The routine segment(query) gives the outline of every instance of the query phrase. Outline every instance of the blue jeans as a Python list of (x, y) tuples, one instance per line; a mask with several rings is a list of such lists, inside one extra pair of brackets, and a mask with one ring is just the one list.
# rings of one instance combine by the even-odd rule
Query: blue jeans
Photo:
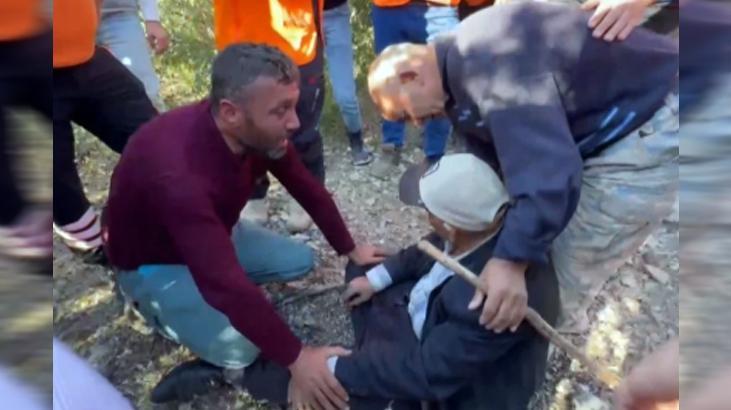
[[(436, 37), (455, 28), (459, 22), (457, 9), (453, 7), (439, 7), (413, 3), (403, 6), (386, 8), (372, 5), (372, 17), (375, 39), (375, 52), (379, 53), (388, 46), (399, 43), (407, 42), (424, 44), (431, 41)], [(443, 155), (451, 129), (451, 125), (448, 119), (430, 120), (425, 124), (423, 149), (427, 157), (433, 158)], [(405, 127), (405, 122), (383, 121), (382, 127), (383, 139), (384, 144), (393, 144), (400, 147), (404, 145)]]
[(347, 2), (340, 6), (324, 11), (324, 21), (325, 51), (327, 59), (327, 68), (332, 87), (335, 100), (340, 110), (346, 129), (350, 133), (356, 133), (362, 131), (362, 120), (360, 107), (356, 91), (356, 86), (353, 71), (353, 53), (352, 34), (350, 20), (350, 9)]
[[(135, 271), (122, 271), (117, 274), (119, 289), (126, 299), (131, 302), (148, 323), (165, 337), (188, 348), (198, 357), (217, 366), (235, 369), (243, 368), (251, 364), (259, 356), (259, 349), (232, 326), (226, 315), (207, 304), (200, 293), (187, 267), (183, 265), (144, 265)], [(239, 262), (246, 271), (248, 278), (258, 284), (273, 282), (285, 282), (299, 279), (311, 271), (314, 265), (314, 253), (308, 246), (277, 234), (250, 222), (240, 222), (233, 228), (232, 239)]]
[(143, 83), (148, 96), (155, 106), (161, 109), (160, 90), (160, 83), (152, 62), (151, 52), (139, 16), (134, 12), (111, 12), (103, 15), (97, 34), (97, 43), (101, 46), (108, 48), (114, 56), (138, 78)]

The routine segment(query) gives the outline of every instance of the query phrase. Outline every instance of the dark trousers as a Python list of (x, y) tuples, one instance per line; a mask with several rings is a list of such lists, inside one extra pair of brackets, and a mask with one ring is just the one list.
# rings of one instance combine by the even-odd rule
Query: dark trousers
[[(415, 282), (408, 282), (391, 287), (375, 295), (372, 300), (353, 309), (351, 315), (354, 330), (355, 342), (354, 350), (356, 350), (373, 338), (392, 338), (397, 335), (410, 331), (410, 327), (406, 328), (400, 325), (404, 320), (408, 321), (407, 302), (405, 296), (413, 286)], [(266, 400), (272, 403), (282, 405), (286, 403), (290, 375), (288, 370), (264, 359), (260, 359), (245, 369), (244, 374), (243, 386), (256, 400)], [(350, 395), (349, 408), (353, 410), (382, 410), (388, 407), (391, 400), (386, 399), (361, 397)], [(357, 277), (364, 275), (370, 267), (359, 267), (350, 262), (346, 269), (346, 283)], [(395, 401), (392, 405), (393, 410), (421, 410), (421, 404), (417, 401)], [(390, 318), (394, 314), (406, 316), (401, 320), (380, 320), (385, 312)], [(393, 309), (403, 301), (403, 309)]]
[(92, 59), (81, 65), (53, 70), (53, 158), (54, 222), (58, 225), (65, 225), (77, 221), (91, 205), (85, 195), (75, 162), (74, 137), (71, 123), (75, 123), (89, 131), (115, 152), (121, 153), (131, 135), (143, 124), (157, 115), (157, 111), (149, 99), (141, 82), (105, 49), (97, 48)]
[(51, 31), (36, 37), (8, 42), (0, 42), (0, 225), (6, 225), (12, 223), (20, 214), (27, 204), (20, 192), (17, 178), (12, 169), (12, 159), (8, 149), (8, 138), (10, 133), (5, 116), (7, 107), (25, 107), (33, 109), (46, 117), (50, 120), (53, 112), (52, 103), (52, 76), (51, 72), (53, 43)]
[[(324, 184), (325, 180), (325, 169), (322, 136), (319, 131), (319, 123), (325, 99), (325, 88), (324, 81), (322, 48), (320, 45), (317, 57), (311, 63), (299, 67), (301, 77), (300, 88), (300, 95), (296, 110), (301, 125), (298, 131), (290, 139), (299, 155), (300, 160), (315, 178)], [(269, 181), (266, 177), (256, 186), (251, 199), (260, 199), (265, 198), (269, 187)]]

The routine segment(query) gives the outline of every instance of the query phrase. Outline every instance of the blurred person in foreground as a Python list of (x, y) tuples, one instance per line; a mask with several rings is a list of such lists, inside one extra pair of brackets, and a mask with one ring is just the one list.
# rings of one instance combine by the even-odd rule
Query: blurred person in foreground
[[(678, 49), (671, 39), (639, 28), (624, 41), (611, 43), (595, 37), (585, 28), (590, 15), (574, 7), (544, 2), (521, 2), (483, 9), (461, 23), (454, 33), (437, 40), (434, 45), (399, 44), (385, 50), (370, 67), (369, 87), (373, 100), (386, 118), (407, 119), (419, 123), (429, 118), (447, 116), (465, 142), (466, 149), (484, 159), (499, 171), (514, 203), (508, 211), (492, 258), (481, 271), (481, 280), (491, 292), (488, 298), (478, 290), (470, 306), (483, 311), (479, 322), (496, 331), (515, 330), (524, 318), (526, 303), (524, 272), (529, 266), (548, 263), (545, 253), (548, 248), (559, 278), (563, 308), (562, 331), (580, 333), (589, 329), (587, 310), (604, 284), (671, 212), (677, 192), (678, 168), (677, 67)], [(631, 64), (643, 64), (643, 71), (627, 70)]]
[(681, 119), (680, 212), (680, 352), (681, 408), (695, 409), (687, 401), (707, 383), (713, 383), (726, 367), (731, 370), (731, 322), (725, 313), (731, 311), (731, 204), (731, 41), (731, 1), (681, 1), (680, 73)]
[[(65, 344), (54, 338), (52, 343), (53, 347), (53, 410), (133, 410), (132, 406), (126, 398), (87, 362), (77, 355)], [(18, 406), (17, 410), (27, 410)]]
[(44, 406), (40, 395), (20, 381), (6, 369), (0, 367), (0, 395), (3, 401), (3, 408), (22, 410), (43, 410), (48, 408)]
[(270, 46), (241, 43), (226, 47), (213, 61), (210, 99), (171, 110), (142, 127), (131, 140), (113, 174), (109, 199), (104, 214), (104, 240), (121, 291), (152, 327), (166, 337), (189, 348), (199, 359), (182, 365), (163, 378), (151, 394), (154, 402), (190, 399), (194, 394), (208, 392), (211, 382), (235, 383), (260, 354), (292, 373), (292, 401), (329, 408), (341, 407), (347, 397), (335, 379), (329, 374), (324, 361), (331, 355), (346, 354), (343, 349), (328, 347), (317, 348), (304, 345), (287, 326), (258, 284), (299, 280), (312, 271), (315, 262), (313, 250), (305, 244), (280, 235), (251, 222), (238, 220), (258, 181), (270, 171), (310, 214), (336, 252), (360, 265), (382, 261), (380, 249), (364, 244), (356, 245), (334, 201), (323, 185), (302, 165), (290, 137), (301, 126), (295, 109), (300, 95), (300, 74), (296, 65), (281, 52)]
[[(548, 342), (526, 322), (515, 332), (497, 333), (483, 328), (478, 321), (479, 313), (466, 307), (475, 290), (469, 283), (413, 245), (388, 258), (381, 264), (368, 267), (348, 265), (345, 274), (348, 286), (342, 298), (351, 311), (355, 342), (351, 355), (328, 358), (329, 369), (351, 396), (349, 408), (355, 410), (407, 410), (427, 408), (458, 410), (525, 410), (533, 394), (543, 381), (546, 369)], [(404, 176), (400, 185), (400, 197), (406, 204), (425, 207), (425, 216), (434, 231), (424, 238), (472, 270), (479, 270), (491, 256), (496, 244), (496, 235), (502, 227), (505, 210), (511, 206), (508, 194), (494, 171), (487, 164), (471, 154), (446, 155), (422, 176), (414, 172)], [(253, 397), (277, 404), (285, 403), (289, 376), (284, 368), (266, 360), (258, 360), (244, 375), (243, 385)], [(555, 323), (559, 309), (558, 287), (555, 273), (550, 265), (535, 265), (526, 274), (530, 305), (550, 323)]]
[(52, 214), (50, 208), (34, 208), (24, 197), (13, 166), (14, 162), (9, 149), (10, 128), (6, 117), (8, 107), (28, 107), (43, 115), (50, 121), (53, 115), (51, 60), (53, 41), (47, 14), (43, 12), (41, 0), (0, 1), (0, 257), (5, 256), (25, 259), (50, 260), (52, 253)]
[(681, 144), (680, 179), (681, 210), (680, 227), (680, 338), (670, 342), (640, 362), (632, 371), (617, 391), (614, 404), (618, 410), (648, 410), (661, 409), (680, 399), (679, 408), (693, 410), (726, 410), (731, 402), (731, 325), (726, 315), (731, 309), (731, 191), (731, 91), (731, 8), (729, 1), (691, 1), (681, 1), (680, 73), (681, 123), (680, 134)]

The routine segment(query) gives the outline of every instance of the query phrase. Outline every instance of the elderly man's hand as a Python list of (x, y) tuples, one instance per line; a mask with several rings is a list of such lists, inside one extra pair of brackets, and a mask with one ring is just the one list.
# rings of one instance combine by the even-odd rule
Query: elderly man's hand
[(654, 0), (588, 0), (581, 6), (583, 10), (595, 10), (588, 23), (589, 28), (593, 29), (593, 35), (597, 38), (602, 38), (607, 41), (622, 40), (626, 39), (634, 29), (642, 23), (647, 9), (650, 5), (654, 4)]
[(366, 276), (362, 276), (354, 279), (349, 283), (346, 290), (343, 295), (343, 300), (347, 307), (352, 308), (366, 302), (372, 298), (375, 293), (375, 290)]
[(528, 264), (514, 262), (497, 258), (493, 258), (488, 261), (480, 276), (481, 287), (489, 292), (487, 296), (480, 290), (476, 290), (472, 300), (469, 305), (469, 309), (474, 310), (484, 306), (479, 320), (480, 324), (493, 331), (500, 333), (507, 329), (515, 332), (527, 313), (527, 292), (525, 280), (525, 272)]

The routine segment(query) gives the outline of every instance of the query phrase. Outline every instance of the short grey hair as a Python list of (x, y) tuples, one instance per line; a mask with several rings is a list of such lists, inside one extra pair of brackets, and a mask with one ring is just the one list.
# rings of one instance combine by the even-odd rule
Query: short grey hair
[(299, 82), (299, 70), (292, 60), (276, 48), (267, 45), (248, 43), (239, 43), (228, 46), (213, 61), (211, 83), (211, 100), (215, 108), (222, 99), (228, 99), (243, 103), (246, 96), (246, 88), (260, 77), (269, 77), (282, 84), (289, 84), (293, 82)]

